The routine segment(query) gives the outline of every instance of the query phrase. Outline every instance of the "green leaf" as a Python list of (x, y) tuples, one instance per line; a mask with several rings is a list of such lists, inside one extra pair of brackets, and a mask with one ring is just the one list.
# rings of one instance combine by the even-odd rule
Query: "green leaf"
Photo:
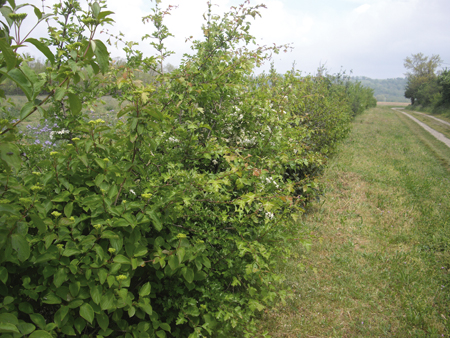
[(97, 164), (98, 164), (100, 168), (104, 169), (106, 166), (106, 164), (104, 160), (102, 159), (96, 158), (94, 159)]
[(53, 283), (56, 287), (57, 288), (58, 288), (65, 282), (67, 278), (67, 274), (65, 270), (65, 268), (60, 268), (55, 274), (54, 276)]
[(8, 313), (4, 313), (0, 314), (0, 322), (13, 324), (14, 325), (18, 325), (19, 323), (18, 319), (14, 314)]
[(72, 282), (69, 286), (70, 294), (71, 292), (72, 297), (76, 298), (80, 290), (80, 282)]
[(144, 246), (143, 245), (139, 245), (135, 250), (133, 256), (136, 257), (140, 257), (146, 255), (148, 253), (148, 249)]
[[(31, 84), (31, 85), (33, 89), (35, 85), (39, 80), (36, 74), (27, 64), (28, 63), (23, 63), (19, 68), (26, 77)], [(35, 98), (35, 96), (34, 95), (33, 98), (33, 102)]]
[(103, 230), (101, 234), (101, 238), (112, 239), (118, 239), (119, 237), (116, 233), (110, 230)]
[(104, 284), (104, 283), (106, 280), (108, 274), (107, 270), (106, 270), (102, 268), (103, 269), (99, 269), (98, 274), (99, 279), (100, 283), (100, 284)]
[(188, 283), (192, 283), (194, 279), (194, 274), (195, 276), (193, 269), (185, 267), (184, 269), (183, 267), (183, 275), (186, 280)]
[(99, 4), (96, 2), (95, 1), (92, 5), (92, 9), (94, 18), (98, 18), (98, 16), (100, 12), (101, 9)]
[(166, 338), (166, 334), (165, 331), (160, 330), (156, 332), (157, 337), (162, 338)]
[(160, 327), (164, 330), (170, 332), (171, 332), (171, 328), (169, 324), (165, 323), (160, 323)]
[(68, 93), (69, 104), (72, 115), (75, 116), (79, 114), (82, 108), (82, 103), (79, 95), (70, 93)]
[(86, 326), (86, 322), (83, 318), (79, 317), (74, 321), (74, 327), (80, 335)]
[(68, 305), (69, 308), (73, 309), (78, 307), (82, 305), (83, 304), (83, 300), (79, 299), (78, 299), (71, 301)]
[(14, 298), (10, 296), (6, 296), (3, 300), (3, 304), (5, 305), (12, 304), (10, 303), (14, 302)]
[(90, 167), (89, 166), (88, 160), (86, 154), (82, 154), (84, 155), (78, 156), (78, 157), (81, 161), (86, 167)]
[(94, 181), (97, 186), (101, 186), (100, 185), (105, 179), (105, 175), (101, 174), (100, 174), (98, 175), (97, 175)]
[[(0, 11), (6, 20), (10, 28), (12, 26), (14, 22), (8, 15), (11, 13), (13, 13), (10, 7), (6, 6), (2, 6), (0, 9)], [(4, 26), (6, 32), (9, 33), (9, 31), (7, 25), (3, 24), (3, 21), (2, 23)]]
[(76, 336), (76, 333), (71, 324), (66, 324), (61, 328), (61, 332), (66, 336)]
[(76, 248), (73, 248), (67, 247), (64, 249), (64, 253), (63, 251), (62, 256), (67, 257), (69, 257), (80, 253), (81, 251)]
[(115, 256), (113, 260), (115, 263), (126, 264), (131, 264), (131, 263), (130, 259), (122, 255), (118, 255), (116, 256)]
[(20, 214), (17, 210), (10, 205), (6, 204), (0, 204), (0, 212), (4, 214), (4, 213), (8, 213), (14, 215), (19, 216)]
[(174, 255), (171, 255), (168, 260), (168, 263), (171, 269), (174, 270), (178, 267), (180, 262), (178, 257)]
[(144, 284), (139, 291), (139, 293), (140, 297), (144, 297), (150, 294), (151, 289), (151, 285), (150, 282), (148, 282)]
[(185, 251), (186, 252), (184, 247), (179, 247), (176, 254), (178, 258), (179, 263), (181, 264), (183, 261), (185, 255)]
[(22, 108), (20, 112), (20, 119), (22, 120), (26, 118), (33, 110), (35, 107), (34, 103), (32, 102), (27, 102)]
[(69, 196), (72, 194), (68, 191), (66, 190), (58, 194), (54, 199), (53, 197), (52, 202), (67, 202), (69, 200)]
[(92, 324), (92, 323), (94, 319), (94, 311), (92, 307), (87, 302), (80, 307), (80, 316)]
[(101, 40), (94, 40), (96, 46), (94, 52), (95, 55), (99, 66), (101, 71), (103, 74), (108, 70), (109, 64), (109, 54), (106, 47)]
[(163, 225), (159, 218), (158, 217), (155, 213), (154, 211), (146, 211), (147, 215), (153, 220), (153, 225), (157, 231), (161, 231), (163, 227)]
[(54, 322), (58, 325), (56, 326), (60, 327), (64, 324), (62, 324), (69, 311), (69, 307), (67, 306), (63, 306), (55, 313), (54, 318)]
[(90, 294), (92, 299), (95, 304), (100, 304), (103, 289), (101, 285), (94, 285), (90, 286)]
[(101, 297), (100, 306), (102, 310), (111, 310), (115, 308), (115, 306), (114, 304), (116, 299), (114, 295), (111, 291), (108, 291), (106, 294)]
[(30, 255), (30, 247), (28, 242), (25, 238), (25, 237), (19, 234), (12, 234), (11, 237), (11, 243), (14, 250), (17, 251), (17, 258), (22, 262), (28, 259)]
[(107, 330), (107, 329), (109, 325), (109, 318), (102, 310), (100, 313), (96, 314), (96, 316), (97, 322), (102, 330)]
[(5, 267), (1, 266), (0, 267), (0, 281), (2, 281), (5, 285), (8, 279), (8, 271)]
[(38, 331), (34, 331), (28, 338), (53, 338), (51, 334), (45, 331), (41, 330), (36, 330)]
[(73, 202), (71, 202), (67, 204), (64, 209), (64, 213), (67, 218), (71, 217), (73, 209)]
[(27, 302), (23, 302), (19, 304), (19, 310), (24, 313), (30, 314), (34, 313), (34, 310), (31, 304)]
[(36, 328), (33, 324), (27, 323), (22, 322), (23, 323), (19, 323), (17, 326), (22, 335), (28, 335), (33, 332)]
[(46, 324), (46, 322), (44, 318), (41, 314), (33, 313), (35, 314), (30, 314), (30, 318), (39, 328), (44, 329)]
[(150, 316), (151, 314), (152, 316), (152, 306), (149, 304), (138, 303), (138, 306), (145, 312)]
[(16, 326), (16, 325), (9, 323), (0, 322), (0, 333), (16, 333), (20, 334), (20, 332)]
[(29, 101), (32, 101), (33, 97), (33, 87), (31, 83), (21, 70), (20, 70), (16, 68), (12, 69), (9, 71), (6, 70), (6, 68), (0, 68), (0, 73), (4, 74), (14, 82), (16, 83), (19, 88), (23, 91)]
[(266, 307), (258, 302), (259, 301), (253, 300), (249, 300), (249, 304), (248, 302), (249, 308), (253, 311), (255, 311), (257, 309), (259, 311), (261, 311)]
[(42, 12), (39, 10), (40, 9), (34, 6), (34, 12), (36, 16), (38, 19), (39, 21), (42, 17)]
[(217, 326), (217, 322), (215, 318), (210, 314), (206, 314), (204, 315), (203, 315), (205, 322), (206, 323), (207, 323), (209, 327), (213, 329)]
[(66, 89), (61, 87), (57, 87), (55, 91), (54, 98), (56, 101), (60, 101), (64, 97), (66, 93)]
[(39, 232), (43, 233), (44, 232), (47, 230), (47, 226), (46, 225), (42, 220), (37, 214), (29, 214), (30, 217), (34, 225), (38, 228)]
[[(22, 161), (20, 157), (20, 151), (18, 147), (14, 144), (12, 143), (7, 142), (3, 143), (0, 143), (0, 156), (2, 160), (6, 162), (7, 165), (11, 167), (17, 172), (20, 168), (22, 164)], [(18, 214), (17, 212), (14, 213)]]
[(200, 281), (206, 279), (207, 275), (204, 271), (198, 271), (196, 272), (195, 272), (194, 276), (194, 280), (196, 281)]
[(53, 54), (48, 47), (43, 43), (33, 38), (29, 38), (24, 42), (28, 42), (32, 44), (47, 57), (48, 61), (50, 61), (50, 62), (53, 66), (55, 62), (55, 58)]
[(15, 54), (13, 50), (9, 44), (7, 42), (5, 38), (1, 38), (0, 41), (0, 49), (4, 58), (6, 62), (7, 68), (8, 71), (14, 68), (16, 64), (16, 59)]
[(111, 14), (114, 14), (114, 12), (110, 11), (102, 11), (104, 12), (100, 12), (97, 18), (100, 20)]

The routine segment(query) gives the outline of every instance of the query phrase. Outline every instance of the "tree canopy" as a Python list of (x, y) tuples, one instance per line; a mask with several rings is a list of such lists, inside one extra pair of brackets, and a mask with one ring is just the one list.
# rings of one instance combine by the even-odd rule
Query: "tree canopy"
[(432, 55), (431, 57), (425, 56), (421, 53), (417, 53), (405, 59), (404, 66), (408, 71), (405, 74), (407, 78), (407, 85), (405, 89), (405, 97), (410, 99), (412, 105), (417, 103), (422, 104), (431, 104), (432, 99), (434, 98), (439, 91), (436, 81), (437, 77), (436, 71), (442, 63), (442, 61), (439, 55)]

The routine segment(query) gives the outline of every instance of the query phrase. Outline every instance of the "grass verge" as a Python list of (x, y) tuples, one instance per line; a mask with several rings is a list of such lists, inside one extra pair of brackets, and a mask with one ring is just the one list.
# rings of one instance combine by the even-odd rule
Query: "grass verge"
[[(450, 138), (450, 125), (443, 123), (440, 122), (427, 115), (425, 115), (412, 111), (407, 111), (408, 114), (410, 114), (433, 129), (441, 133), (448, 138)], [(443, 120), (450, 123), (450, 119), (446, 118), (448, 119), (441, 119)]]
[(445, 121), (450, 122), (450, 109), (449, 107), (445, 107), (443, 106), (435, 108), (428, 106), (421, 106), (419, 105), (413, 106), (410, 105), (404, 108), (410, 111), (416, 111), (435, 116), (436, 117)]
[(322, 201), (314, 204), (304, 218), (302, 224), (316, 240), (309, 252), (301, 247), (293, 247), (293, 255), (284, 262), (280, 262), (279, 273), (285, 276), (293, 294), (286, 304), (264, 311), (261, 332), (266, 331), (273, 337), (437, 337), (448, 336), (450, 331), (450, 280), (449, 276), (450, 268), (450, 176), (446, 163), (450, 163), (450, 149), (435, 139), (407, 117), (388, 108), (377, 107), (356, 118), (352, 134), (342, 145), (338, 156), (332, 160), (323, 178), (328, 188)]

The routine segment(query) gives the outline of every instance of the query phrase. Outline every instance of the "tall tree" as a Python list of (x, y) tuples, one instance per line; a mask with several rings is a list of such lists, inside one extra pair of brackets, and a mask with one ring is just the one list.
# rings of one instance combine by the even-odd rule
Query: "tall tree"
[[(405, 97), (411, 99), (411, 104), (415, 104), (419, 99), (419, 95), (421, 87), (430, 82), (435, 82), (437, 77), (436, 72), (437, 68), (443, 63), (439, 55), (433, 55), (430, 57), (426, 56), (422, 53), (412, 54), (412, 57), (407, 57), (404, 62), (404, 67), (408, 70), (405, 74), (407, 78), (407, 85), (405, 89)], [(437, 88), (437, 86), (430, 86), (433, 88)], [(422, 104), (426, 102), (418, 102)]]

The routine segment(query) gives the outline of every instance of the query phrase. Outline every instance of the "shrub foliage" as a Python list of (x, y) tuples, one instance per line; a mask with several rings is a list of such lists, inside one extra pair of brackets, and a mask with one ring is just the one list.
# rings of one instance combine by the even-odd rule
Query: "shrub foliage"
[[(185, 55), (180, 67), (169, 73), (163, 73), (163, 61), (171, 53), (165, 49), (164, 40), (171, 35), (162, 20), (171, 9), (161, 10), (157, 1), (153, 13), (143, 20), (154, 23), (156, 30), (150, 37), (157, 54), (147, 57), (127, 43), (127, 63), (117, 68), (111, 65), (107, 46), (94, 35), (101, 26), (113, 22), (104, 2), (92, 2), (85, 11), (76, 0), (55, 5), (54, 12), (46, 14), (31, 4), (38, 23), (49, 17), (58, 18), (46, 38), (20, 41), (18, 33), (25, 17), (12, 0), (1, 7), (4, 27), (0, 41), (0, 81), (12, 80), (28, 98), (17, 120), (1, 120), (0, 153), (0, 296), (0, 331), (6, 337), (106, 336), (147, 337), (255, 336), (255, 314), (287, 296), (282, 277), (272, 272), (276, 258), (289, 256), (289, 239), (296, 238), (301, 243), (308, 243), (300, 234), (298, 219), (308, 199), (318, 195), (316, 178), (338, 141), (347, 134), (351, 117), (371, 100), (362, 89), (331, 76), (303, 77), (296, 73), (254, 75), (253, 70), (272, 54), (287, 46), (255, 47), (248, 20), (259, 15), (260, 6), (251, 7), (248, 3), (232, 9), (222, 17), (212, 15), (209, 3), (203, 41), (193, 41), (193, 54)], [(34, 114), (55, 123), (57, 150), (50, 152), (39, 145), (29, 144), (17, 130)], [(114, 124), (108, 124), (100, 119), (90, 120), (86, 111), (96, 99), (110, 92), (122, 103)], [(38, 74), (30, 70), (27, 58), (17, 52), (26, 44), (34, 45), (46, 58), (47, 69)], [(152, 72), (156, 75), (150, 84), (138, 80), (139, 72)]]

